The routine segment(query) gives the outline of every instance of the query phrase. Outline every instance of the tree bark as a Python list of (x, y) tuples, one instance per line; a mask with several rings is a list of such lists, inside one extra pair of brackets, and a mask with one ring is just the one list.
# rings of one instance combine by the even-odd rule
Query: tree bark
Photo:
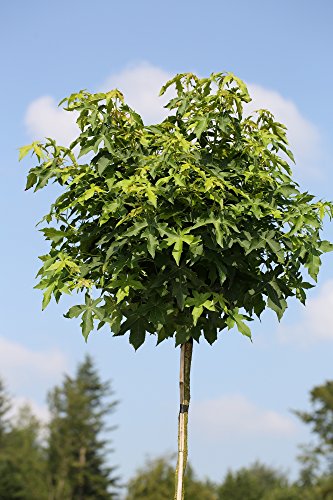
[(186, 468), (188, 452), (188, 413), (190, 401), (190, 376), (193, 345), (193, 339), (192, 339), (181, 345), (180, 360), (180, 375), (179, 379), (180, 399), (180, 407), (178, 421), (178, 457), (176, 470), (175, 487), (175, 493), (174, 500), (184, 500), (184, 477)]

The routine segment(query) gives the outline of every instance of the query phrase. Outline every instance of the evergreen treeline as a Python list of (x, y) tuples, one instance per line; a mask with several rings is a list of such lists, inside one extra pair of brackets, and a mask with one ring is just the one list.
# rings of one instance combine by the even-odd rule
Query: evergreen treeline
[(48, 397), (50, 416), (49, 424), (44, 428), (32, 414), (28, 407), (22, 408), (19, 414), (13, 421), (9, 419), (11, 404), (2, 381), (0, 385), (0, 500), (20, 499), (25, 500), (107, 500), (117, 498), (118, 482), (114, 468), (107, 466), (107, 458), (109, 438), (104, 418), (115, 410), (117, 402), (109, 399), (113, 395), (109, 382), (102, 383), (88, 355), (78, 367), (75, 377), (66, 376), (62, 384), (51, 391)]
[[(102, 382), (89, 356), (79, 365), (73, 378), (66, 376), (60, 386), (54, 388), (48, 395), (50, 422), (46, 425), (42, 425), (27, 406), (20, 409), (17, 415), (12, 416), (10, 400), (3, 383), (0, 379), (0, 500), (103, 500), (121, 498), (128, 500), (169, 500), (173, 498), (174, 484), (174, 464), (170, 458), (160, 458), (146, 463), (128, 483), (126, 493), (122, 489), (114, 467), (108, 466), (109, 438), (106, 417), (115, 411), (117, 403), (113, 398), (110, 382)], [(291, 483), (285, 473), (257, 462), (246, 468), (228, 472), (220, 484), (199, 480), (189, 465), (186, 474), (186, 500), (333, 500), (333, 382), (328, 382), (311, 390), (312, 411), (306, 412), (296, 411), (297, 416), (310, 426), (316, 439), (313, 445), (304, 447), (300, 458), (301, 468), (298, 480)]]

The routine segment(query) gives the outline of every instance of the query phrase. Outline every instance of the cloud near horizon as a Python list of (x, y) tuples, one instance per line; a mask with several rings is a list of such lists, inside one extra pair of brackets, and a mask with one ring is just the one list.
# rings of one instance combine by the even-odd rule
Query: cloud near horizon
[(293, 420), (289, 417), (275, 411), (259, 407), (244, 396), (239, 394), (232, 394), (223, 396), (219, 398), (200, 402), (194, 402), (191, 409), (191, 419), (193, 423), (193, 427), (196, 431), (205, 432), (208, 438), (217, 439), (225, 439), (236, 433), (238, 437), (244, 436), (249, 437), (261, 436), (280, 437), (290, 436), (296, 433), (298, 429)]
[(296, 342), (300, 345), (311, 345), (317, 342), (329, 341), (333, 341), (333, 329), (331, 326), (332, 322), (333, 298), (333, 280), (328, 280), (317, 290), (317, 294), (307, 300), (306, 305), (297, 316), (297, 322), (288, 324), (285, 322), (278, 327), (279, 331), (279, 336), (282, 342)]
[(14, 397), (11, 401), (11, 409), (9, 414), (14, 420), (18, 420), (21, 411), (26, 407), (28, 407), (33, 415), (43, 424), (46, 424), (50, 419), (50, 413), (48, 408), (46, 404), (39, 404), (33, 399), (20, 396), (21, 397)]
[(65, 371), (68, 371), (68, 362), (66, 356), (60, 351), (55, 349), (37, 350), (27, 347), (20, 343), (12, 341), (0, 335), (0, 376), (4, 381), (10, 393), (14, 392), (16, 400), (20, 402), (21, 394), (28, 397), (30, 401), (40, 399), (40, 395), (44, 396), (51, 385), (59, 381)]
[[(295, 170), (298, 175), (316, 177), (321, 175), (319, 164), (322, 150), (319, 129), (305, 118), (295, 104), (289, 99), (285, 98), (275, 90), (267, 89), (257, 83), (250, 83), (248, 87), (253, 100), (246, 107), (247, 112), (262, 108), (267, 108), (272, 111), (276, 118), (288, 127), (288, 135), (291, 147), (295, 154), (297, 165)], [(135, 64), (129, 65), (119, 72), (109, 75), (102, 84), (97, 86), (99, 91), (105, 91), (118, 87), (124, 94), (129, 105), (139, 112), (146, 123), (155, 123), (164, 119), (168, 113), (163, 107), (173, 94), (171, 90), (163, 97), (158, 96), (161, 87), (172, 75), (168, 72), (147, 62), (142, 62)], [(54, 138), (61, 144), (68, 145), (78, 132), (78, 128), (75, 122), (75, 114), (67, 112), (57, 107), (55, 99), (50, 96), (41, 96), (30, 104), (26, 112), (24, 120), (28, 134), (32, 138), (49, 136)]]

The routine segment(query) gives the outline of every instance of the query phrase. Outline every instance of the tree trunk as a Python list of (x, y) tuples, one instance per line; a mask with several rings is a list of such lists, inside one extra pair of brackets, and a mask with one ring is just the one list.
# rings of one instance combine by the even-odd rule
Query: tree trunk
[(190, 401), (190, 375), (193, 344), (193, 338), (186, 343), (181, 345), (180, 364), (180, 376), (179, 380), (180, 398), (180, 407), (178, 421), (178, 457), (176, 470), (175, 487), (175, 493), (174, 500), (184, 500), (184, 478), (187, 460), (188, 450), (188, 413)]

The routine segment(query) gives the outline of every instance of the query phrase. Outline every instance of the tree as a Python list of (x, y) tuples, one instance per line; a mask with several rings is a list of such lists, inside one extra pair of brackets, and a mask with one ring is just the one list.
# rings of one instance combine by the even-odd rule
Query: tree
[[(138, 470), (135, 476), (131, 478), (128, 484), (128, 490), (126, 500), (171, 500), (174, 489), (174, 468), (168, 458), (159, 458), (152, 461), (147, 461), (144, 467)], [(191, 467), (188, 465), (185, 476), (186, 498), (189, 500), (217, 500), (216, 487), (209, 483), (197, 480)]]
[(42, 426), (38, 419), (34, 416), (29, 406), (25, 405), (19, 409), (19, 411), (10, 430), (6, 436), (5, 445), (2, 456), (0, 478), (0, 497), (8, 500), (12, 499), (29, 500), (48, 500), (47, 470), (46, 455), (41, 436)]
[(332, 244), (319, 238), (325, 213), (332, 217), (332, 203), (314, 200), (312, 195), (300, 191), (287, 162), (294, 159), (288, 147), (285, 128), (268, 110), (260, 110), (250, 116), (243, 114), (243, 105), (251, 100), (245, 84), (233, 74), (217, 73), (202, 79), (189, 73), (176, 76), (162, 88), (162, 94), (170, 87), (175, 87), (175, 96), (166, 106), (171, 113), (162, 123), (146, 126), (138, 114), (126, 104), (120, 90), (94, 94), (82, 91), (65, 99), (67, 111), (78, 112), (79, 135), (68, 148), (57, 145), (52, 139), (25, 146), (20, 151), (20, 159), (31, 151), (39, 163), (29, 171), (26, 188), (42, 189), (52, 180), (60, 185), (62, 192), (42, 221), (53, 225), (40, 229), (50, 244), (50, 253), (41, 257), (40, 281), (37, 287), (44, 291), (43, 309), (53, 296), (57, 302), (64, 293), (85, 292), (85, 303), (73, 306), (67, 313), (68, 318), (81, 316), (82, 332), (86, 340), (96, 321), (99, 328), (106, 324), (116, 336), (129, 333), (129, 340), (136, 350), (143, 344), (147, 332), (157, 335), (157, 343), (174, 336), (176, 346), (181, 346), (181, 363), (178, 462), (176, 477), (176, 499), (183, 497), (183, 478), (187, 457), (187, 427), (190, 396), (190, 370), (193, 342), (203, 337), (211, 344), (215, 343), (219, 331), (236, 326), (243, 335), (250, 337), (252, 332), (246, 322), (260, 316), (266, 307), (273, 309), (280, 320), (291, 296), (305, 303), (307, 289), (314, 286), (303, 279), (303, 268), (316, 280), (323, 252), (332, 250)]
[(104, 418), (114, 411), (117, 401), (106, 402), (105, 398), (112, 395), (109, 382), (102, 383), (93, 365), (91, 358), (87, 356), (82, 364), (80, 364), (74, 378), (67, 376), (61, 386), (54, 388), (49, 395), (49, 403), (51, 415), (49, 442), (49, 464), (52, 500), (77, 500), (110, 499), (115, 498), (115, 491), (118, 481), (114, 474), (114, 468), (107, 465), (105, 432), (108, 430)]
[(333, 381), (327, 381), (326, 383), (313, 388), (310, 393), (311, 410), (307, 412), (299, 411), (294, 412), (303, 422), (309, 425), (316, 438), (316, 444), (303, 447), (303, 453), (299, 458), (302, 464), (301, 477), (301, 483), (305, 485), (313, 485), (322, 496), (318, 498), (333, 498), (333, 482), (332, 478), (333, 472)]
[(8, 500), (20, 499), (23, 500), (47, 499), (46, 466), (45, 451), (43, 448), (41, 438), (41, 425), (37, 418), (33, 415), (29, 406), (22, 406), (16, 416), (8, 415), (11, 408), (11, 402), (4, 385), (0, 379), (0, 498)]
[(228, 472), (222, 484), (218, 489), (218, 500), (278, 500), (276, 499), (293, 500), (301, 497), (296, 493), (297, 496), (290, 490), (287, 477), (282, 473), (277, 470), (256, 462), (251, 466), (247, 468), (243, 468), (235, 472)]

